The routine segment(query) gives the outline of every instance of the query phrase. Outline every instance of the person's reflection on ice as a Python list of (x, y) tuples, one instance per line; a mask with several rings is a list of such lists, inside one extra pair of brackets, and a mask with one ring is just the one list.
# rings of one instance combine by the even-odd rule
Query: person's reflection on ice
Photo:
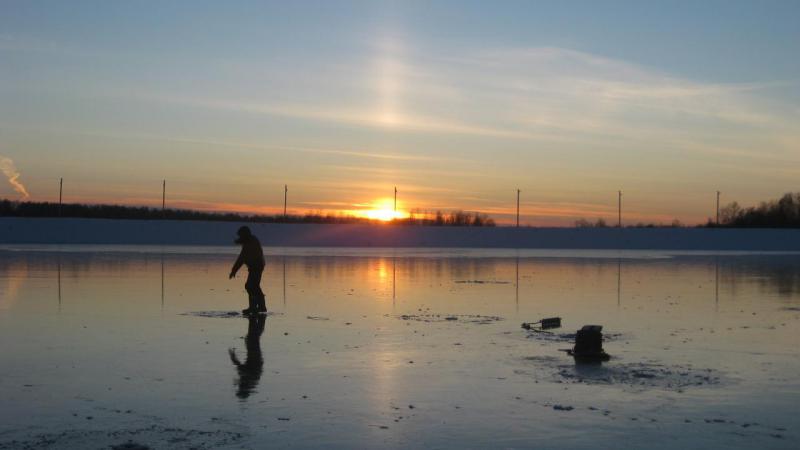
[(229, 348), (229, 356), (237, 371), (239, 376), (237, 383), (238, 387), (235, 395), (241, 399), (245, 399), (255, 392), (263, 371), (263, 358), (260, 345), (260, 339), (265, 327), (266, 315), (248, 315), (248, 331), (245, 338), (246, 354), (245, 361), (241, 362), (238, 358), (234, 348)]

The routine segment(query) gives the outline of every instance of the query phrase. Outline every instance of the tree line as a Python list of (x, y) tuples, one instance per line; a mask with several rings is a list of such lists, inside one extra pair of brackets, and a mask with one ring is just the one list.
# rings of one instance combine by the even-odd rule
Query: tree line
[[(288, 223), (363, 224), (379, 222), (372, 219), (347, 215), (313, 212), (300, 215), (271, 215), (224, 212), (209, 212), (186, 209), (163, 209), (150, 207), (101, 204), (85, 204), (73, 203), (61, 205), (49, 202), (14, 201), (3, 198), (0, 202), (0, 216), (15, 217), (55, 217), (156, 220), (162, 219), (273, 223)], [(751, 207), (742, 207), (735, 200), (720, 209), (719, 224), (710, 218), (704, 226), (712, 227), (749, 228), (800, 228), (800, 193), (785, 193), (780, 199), (766, 201)], [(495, 227), (495, 221), (486, 214), (466, 211), (433, 212), (416, 209), (410, 212), (409, 217), (397, 219), (390, 222), (397, 225), (424, 226), (460, 226)], [(602, 219), (594, 221), (579, 218), (574, 225), (579, 228), (594, 227), (601, 228), (612, 226)], [(625, 227), (683, 227), (679, 220), (667, 225), (641, 223)]]
[(751, 228), (800, 228), (800, 192), (796, 193), (786, 193), (780, 199), (767, 201), (751, 207), (742, 207), (735, 201), (728, 204), (720, 209), (719, 224), (709, 219), (707, 226), (712, 227)]
[[(627, 224), (622, 226), (626, 228), (681, 228), (685, 226), (678, 219), (674, 219), (671, 223), (667, 224), (659, 223), (652, 223), (638, 222), (634, 224)], [(584, 218), (580, 218), (573, 223), (576, 228), (600, 228), (617, 227), (617, 225), (609, 225), (602, 217), (593, 222)]]
[(398, 222), (411, 225), (440, 226), (465, 226), (492, 227), (496, 226), (495, 221), (486, 214), (475, 212), (468, 212), (460, 210), (449, 212), (436, 211), (435, 213), (426, 212), (419, 210), (412, 210), (408, 218), (398, 219)]
[[(697, 226), (702, 227), (751, 228), (800, 228), (800, 192), (796, 193), (786, 193), (781, 198), (762, 202), (755, 206), (743, 207), (736, 201), (730, 203), (720, 208), (719, 215), (719, 222), (712, 218), (708, 219), (707, 223)], [(574, 221), (575, 228), (603, 228), (617, 225), (610, 225), (602, 218), (592, 221), (584, 218)], [(624, 225), (628, 228), (684, 227), (677, 219), (670, 224), (652, 224), (638, 223), (634, 225)]]
[[(219, 221), (265, 223), (310, 223), (333, 224), (366, 224), (380, 222), (376, 220), (349, 215), (333, 214), (324, 214), (320, 212), (311, 212), (301, 215), (281, 215), (246, 214), (227, 212), (208, 212), (186, 209), (164, 209), (140, 206), (132, 206), (101, 204), (81, 204), (77, 203), (65, 204), (46, 202), (15, 201), (4, 199), (0, 201), (0, 216), (11, 217), (31, 217), (100, 218), (105, 219), (180, 220)], [(495, 221), (485, 214), (460, 211), (445, 212), (439, 211), (433, 213), (414, 210), (408, 218), (393, 219), (390, 223), (400, 225), (433, 226), (495, 226)]]

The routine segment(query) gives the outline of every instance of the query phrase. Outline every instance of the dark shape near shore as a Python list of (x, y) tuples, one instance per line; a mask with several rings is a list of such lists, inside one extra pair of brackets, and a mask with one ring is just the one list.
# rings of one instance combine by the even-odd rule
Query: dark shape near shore
[(238, 375), (236, 396), (242, 400), (246, 399), (253, 393), (254, 393), (262, 375), (264, 362), (260, 344), (260, 339), (265, 327), (266, 319), (266, 315), (258, 314), (248, 316), (248, 330), (245, 340), (246, 354), (245, 361), (241, 362), (238, 358), (234, 349), (229, 349), (229, 354), (231, 361), (236, 368)]

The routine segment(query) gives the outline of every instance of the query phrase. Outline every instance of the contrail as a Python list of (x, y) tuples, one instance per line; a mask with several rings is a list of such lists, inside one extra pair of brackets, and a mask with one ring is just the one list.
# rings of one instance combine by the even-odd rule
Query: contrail
[(20, 175), (15, 166), (13, 160), (7, 157), (0, 155), (0, 169), (5, 175), (15, 191), (22, 195), (24, 201), (25, 200), (29, 199), (30, 195), (24, 185), (18, 181)]

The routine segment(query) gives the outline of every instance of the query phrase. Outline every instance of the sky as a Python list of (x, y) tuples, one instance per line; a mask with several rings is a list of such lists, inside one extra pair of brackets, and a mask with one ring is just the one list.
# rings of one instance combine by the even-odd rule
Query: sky
[(283, 211), (284, 185), (288, 185), (288, 212), (355, 214), (388, 208), (396, 185), (399, 211), (467, 210), (485, 213), (505, 224), (513, 223), (519, 188), (522, 225), (570, 226), (579, 218), (616, 222), (618, 191), (623, 191), (623, 222), (696, 224), (714, 215), (717, 190), (723, 201), (751, 205), (800, 188), (800, 1), (748, 1), (588, 1), (216, 2), (53, 2), (0, 0), (0, 168), (8, 180), (0, 180), (0, 198), (55, 201), (60, 178), (64, 178), (64, 201), (160, 206), (162, 180), (166, 180), (168, 206), (221, 211), (274, 213)]

